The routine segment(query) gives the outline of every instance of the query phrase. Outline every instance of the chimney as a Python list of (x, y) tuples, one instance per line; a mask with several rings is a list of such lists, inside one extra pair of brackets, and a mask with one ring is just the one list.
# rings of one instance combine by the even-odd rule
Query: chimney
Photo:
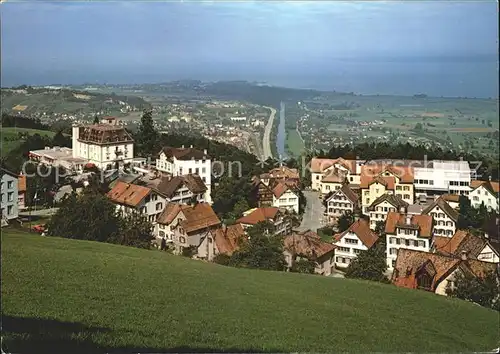
[(193, 148), (193, 145), (190, 145), (190, 148)]
[[(203, 151), (204, 155), (207, 155), (207, 149), (204, 149)], [(491, 181), (491, 176), (490, 179)]]
[(467, 260), (467, 252), (465, 251), (461, 251), (460, 258), (462, 258), (460, 259), (464, 261)]
[(411, 225), (411, 215), (407, 214), (406, 217), (406, 223), (407, 225)]

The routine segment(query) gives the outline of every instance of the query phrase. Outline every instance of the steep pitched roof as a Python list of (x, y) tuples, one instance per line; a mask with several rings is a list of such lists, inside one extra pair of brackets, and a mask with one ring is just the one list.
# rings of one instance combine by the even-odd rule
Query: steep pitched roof
[[(370, 164), (362, 166), (361, 170), (360, 181), (361, 188), (366, 188), (376, 180), (385, 185), (386, 185), (386, 188), (393, 190), (397, 179), (393, 176), (396, 176), (399, 178), (400, 183), (414, 183), (414, 173), (413, 168), (409, 167), (396, 166), (383, 164)], [(390, 174), (389, 176), (385, 176), (386, 172)], [(380, 181), (385, 181), (385, 183)]]
[(294, 233), (284, 238), (283, 243), (284, 250), (286, 250), (292, 254), (306, 257), (309, 259), (314, 260), (321, 257), (326, 254), (332, 252), (336, 247), (335, 245), (322, 241), (320, 237), (314, 232), (309, 230), (304, 232), (298, 233)]
[(272, 178), (282, 178), (299, 179), (299, 173), (297, 169), (290, 168), (286, 166), (280, 166), (269, 171), (268, 175)]
[(349, 232), (355, 233), (360, 240), (367, 248), (371, 248), (375, 243), (378, 240), (379, 236), (370, 229), (369, 224), (365, 219), (359, 219), (353, 223), (347, 230), (340, 234), (334, 235), (334, 242), (338, 242)]
[(161, 194), (169, 198), (173, 197), (176, 191), (180, 188), (185, 185), (193, 194), (199, 194), (204, 193), (207, 189), (201, 178), (197, 175), (188, 174), (188, 175), (179, 176), (171, 177), (161, 177), (160, 181), (156, 185), (155, 189)]
[(13, 172), (2, 167), (1, 169), (0, 167), (1, 175), (6, 174), (16, 178), (19, 176)]
[(456, 210), (451, 207), (445, 200), (440, 197), (430, 205), (422, 211), (422, 215), (427, 215), (437, 206), (446, 214), (453, 220), (456, 222), (458, 220), (459, 214)]
[(240, 223), (228, 226), (222, 226), (213, 231), (212, 232), (213, 237), (219, 253), (224, 254), (230, 255), (236, 251), (239, 247), (241, 243), (246, 241), (246, 235), (242, 225)]
[(470, 188), (471, 186), (472, 190), (474, 190), (481, 186), (482, 186), (489, 191), (494, 195), (498, 195), (500, 191), (499, 182), (486, 181), (476, 180), (471, 180)]
[(244, 216), (237, 220), (236, 219), (236, 223), (255, 225), (256, 224), (268, 220), (274, 219), (279, 212), (279, 209), (276, 207), (260, 207), (262, 208), (257, 208), (250, 213)]
[(447, 202), (452, 202), (459, 203), (459, 201), (460, 195), (454, 194), (445, 194), (440, 197)]
[(466, 253), (468, 258), (476, 258), (486, 246), (488, 242), (480, 237), (473, 235), (466, 230), (458, 230), (451, 238), (443, 237), (435, 237), (433, 242), (435, 251), (442, 254), (460, 256), (462, 252)]
[(125, 183), (119, 180), (115, 185), (112, 190), (107, 193), (108, 198), (113, 202), (130, 206), (135, 207), (148, 195), (153, 191), (149, 188), (132, 184)]
[(386, 201), (392, 205), (398, 210), (403, 207), (407, 208), (409, 204), (403, 200), (398, 195), (388, 194), (384, 194), (379, 197), (373, 201), (373, 202), (370, 206), (370, 210), (374, 210), (377, 205), (385, 201)]
[(342, 186), (340, 190), (346, 197), (348, 199), (353, 203), (355, 203), (359, 200), (359, 196), (349, 187), (350, 186), (346, 184)]
[(175, 203), (167, 203), (166, 207), (158, 217), (157, 222), (161, 224), (168, 225), (172, 222), (179, 213), (180, 212), (186, 209), (191, 208), (191, 207), (192, 206)]
[(186, 233), (189, 233), (199, 230), (218, 225), (221, 223), (219, 219), (213, 210), (211, 206), (207, 203), (200, 203), (192, 207), (183, 209), (182, 211), (186, 218), (179, 224), (185, 229)]
[[(432, 236), (432, 217), (428, 215), (409, 215), (402, 213), (394, 212), (390, 211), (387, 216), (385, 228), (385, 232), (391, 234), (395, 234), (396, 230), (396, 227), (418, 227), (419, 231), (419, 236), (422, 237), (428, 238)], [(408, 215), (410, 218), (410, 224), (408, 225), (406, 219)]]
[(316, 158), (312, 158), (310, 165), (310, 169), (312, 173), (321, 173), (325, 170), (336, 164), (340, 164), (347, 169), (353, 174), (356, 170), (356, 160), (346, 160), (342, 158), (332, 159), (322, 158), (318, 158), (314, 157)]
[(325, 176), (323, 177), (321, 181), (324, 183), (343, 183), (345, 180), (345, 176), (341, 173), (337, 173), (332, 171)]
[(174, 157), (179, 160), (191, 160), (193, 159), (198, 160), (205, 159), (209, 159), (209, 156), (202, 151), (192, 148), (183, 148), (167, 147), (163, 147), (160, 153), (160, 155), (162, 151), (169, 159)]
[(183, 176), (184, 182), (186, 186), (191, 192), (195, 194), (199, 194), (203, 193), (208, 190), (205, 184), (199, 175), (192, 174), (188, 174)]

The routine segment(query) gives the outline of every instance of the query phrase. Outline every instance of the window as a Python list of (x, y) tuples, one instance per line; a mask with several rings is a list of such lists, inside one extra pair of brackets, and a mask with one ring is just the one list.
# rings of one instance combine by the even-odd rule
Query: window
[(206, 173), (206, 168), (204, 167), (202, 167), (202, 173)]
[(394, 237), (390, 237), (389, 239), (389, 243), (392, 244), (394, 244), (396, 242), (396, 238)]
[(345, 238), (344, 241), (345, 239), (345, 243), (350, 244), (358, 244), (358, 240), (356, 239)]
[(410, 199), (410, 195), (409, 194), (405, 194), (403, 199)]
[(478, 196), (474, 196), (473, 199), (475, 201), (479, 201), (479, 197)]
[(160, 202), (156, 204), (156, 209), (157, 211), (162, 209), (163, 208), (163, 204)]
[(405, 240), (404, 239), (405, 243), (406, 246), (410, 246), (410, 240), (406, 239)]
[(368, 198), (366, 198), (366, 204), (369, 204), (370, 199)]
[(185, 237), (181, 237), (183, 236), (179, 237), (179, 242), (181, 243), (185, 243), (186, 240)]
[(419, 245), (418, 241), (419, 242), (420, 241), (415, 240), (413, 241), (414, 247), (418, 247)]
[(348, 253), (350, 252), (350, 248), (346, 247), (338, 247), (338, 250), (342, 252)]
[(12, 181), (8, 181), (7, 183), (7, 187), (8, 189), (12, 189), (13, 187), (13, 182)]
[(353, 253), (356, 254), (360, 254), (362, 251), (363, 250), (357, 249), (353, 249)]
[(404, 186), (403, 190), (405, 191), (409, 191), (409, 186)]
[(196, 168), (195, 170), (195, 174), (199, 175), (199, 168)]
[(7, 201), (8, 200), (10, 202), (14, 201), (13, 200), (13, 192), (9, 192), (8, 195)]
[(429, 185), (433, 185), (434, 183), (433, 182), (435, 181), (431, 180), (429, 181)]
[(374, 191), (377, 193), (379, 193), (379, 189), (378, 188)]
[(147, 204), (150, 200), (150, 195), (148, 195), (147, 197), (146, 195), (145, 201)]
[(397, 253), (397, 249), (395, 248), (390, 248), (389, 250), (389, 254), (392, 255), (398, 254)]
[(192, 168), (189, 168), (188, 171), (189, 174), (192, 174)]
[(320, 176), (318, 175), (316, 175), (316, 180), (319, 180)]
[(400, 190), (403, 188), (400, 186), (396, 186), (396, 190)]
[(421, 247), (425, 247), (425, 241), (418, 241), (418, 246)]
[(369, 195), (369, 191), (367, 191), (369, 190), (365, 191), (365, 196), (368, 195)]
[(144, 214), (147, 213), (147, 209), (145, 206), (141, 208), (140, 211), (140, 212)]
[(164, 236), (165, 238), (165, 232), (163, 231), (159, 231), (159, 236), (163, 238)]

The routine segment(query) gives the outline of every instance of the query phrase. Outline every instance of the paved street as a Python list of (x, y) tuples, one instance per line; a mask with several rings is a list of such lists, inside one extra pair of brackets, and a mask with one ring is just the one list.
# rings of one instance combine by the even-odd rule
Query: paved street
[(307, 200), (307, 204), (306, 207), (301, 224), (298, 228), (298, 230), (303, 231), (310, 229), (311, 230), (316, 231), (316, 229), (321, 228), (324, 224), (324, 207), (322, 201), (319, 197), (319, 193), (314, 191), (304, 191), (303, 193)]
[(270, 136), (276, 112), (276, 109), (275, 109), (271, 107), (265, 107), (267, 108), (271, 111), (269, 119), (267, 125), (266, 125), (263, 137), (263, 156), (264, 160), (266, 160), (270, 157), (274, 157), (272, 156), (271, 141)]

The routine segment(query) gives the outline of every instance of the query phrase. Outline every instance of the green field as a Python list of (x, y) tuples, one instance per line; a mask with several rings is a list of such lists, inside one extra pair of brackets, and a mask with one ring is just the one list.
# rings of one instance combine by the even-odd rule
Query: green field
[(457, 299), (451, 299), (420, 291), (396, 288), (391, 285), (316, 276), (231, 268), (170, 255), (162, 252), (84, 241), (50, 238), (5, 229), (2, 235), (2, 324), (4, 350), (8, 352), (58, 352), (147, 351), (161, 352), (166, 351), (298, 352), (378, 351), (383, 352), (436, 351), (446, 352), (490, 350), (498, 346), (498, 313)]
[(30, 135), (38, 134), (42, 136), (47, 136), (51, 137), (55, 135), (55, 133), (51, 131), (39, 130), (35, 129), (21, 128), (9, 127), (5, 128), (1, 127), (1, 146), (2, 156), (6, 156), (10, 151), (14, 149), (22, 143), (21, 139), (12, 140), (18, 137), (18, 133), (26, 133)]
[(296, 157), (301, 155), (304, 152), (305, 148), (304, 144), (298, 133), (297, 133), (296, 129), (288, 129), (287, 131), (287, 135), (286, 142), (285, 142), (288, 152), (292, 155)]

